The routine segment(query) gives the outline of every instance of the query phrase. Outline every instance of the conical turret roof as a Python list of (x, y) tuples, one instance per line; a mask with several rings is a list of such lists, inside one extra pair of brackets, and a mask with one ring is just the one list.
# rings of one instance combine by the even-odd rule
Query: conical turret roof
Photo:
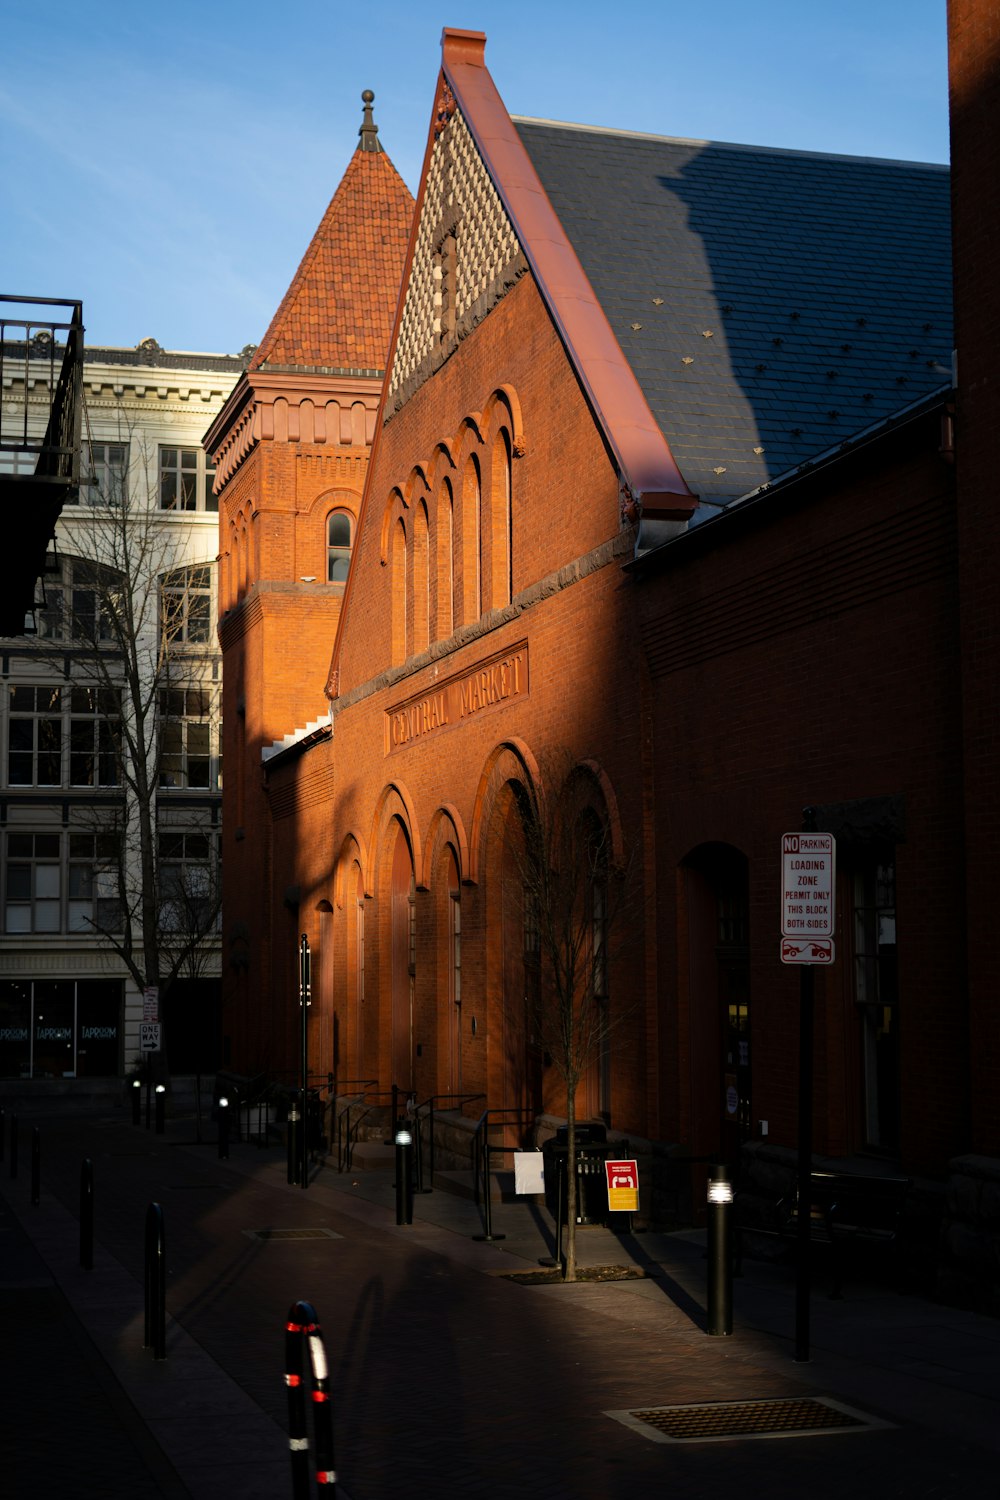
[(365, 112), (359, 144), (286, 293), (250, 363), (250, 370), (289, 368), (344, 372), (383, 372), (391, 334), (413, 210), (413, 197), (380, 145), (371, 115), (372, 92), (364, 91)]

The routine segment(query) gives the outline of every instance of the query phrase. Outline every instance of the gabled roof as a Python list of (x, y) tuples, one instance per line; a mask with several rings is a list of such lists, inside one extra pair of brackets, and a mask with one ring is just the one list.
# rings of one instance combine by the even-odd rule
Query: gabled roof
[[(484, 33), (446, 28), (442, 38), (442, 75), (482, 158), (610, 449), (615, 454), (623, 481), (642, 501), (647, 514), (683, 520), (693, 512), (695, 502), (676, 463), (662, 428), (658, 425), (618, 343), (486, 67)], [(421, 192), (425, 191), (427, 169), (437, 123), (433, 121)]]
[(325, 372), (381, 375), (391, 335), (413, 209), (413, 197), (379, 144), (371, 116), (371, 94), (366, 90), (361, 140), (286, 293), (249, 366), (250, 370), (291, 368)]
[(952, 345), (949, 172), (940, 166), (682, 140), (520, 119), (516, 129), (685, 478), (703, 502), (725, 503), (860, 431), (950, 378)]

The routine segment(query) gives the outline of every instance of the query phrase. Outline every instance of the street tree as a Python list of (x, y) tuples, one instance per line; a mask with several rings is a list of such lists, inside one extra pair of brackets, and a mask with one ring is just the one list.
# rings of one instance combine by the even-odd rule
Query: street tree
[(38, 649), (71, 681), (75, 702), (88, 706), (97, 723), (97, 737), (89, 742), (94, 764), (78, 774), (96, 789), (87, 814), (95, 829), (96, 850), (93, 928), (122, 961), (140, 991), (154, 990), (162, 998), (177, 977), (197, 977), (203, 970), (216, 928), (222, 897), (212, 828), (180, 832), (165, 827), (159, 815), (161, 788), (175, 783), (188, 757), (179, 716), (194, 699), (206, 724), (218, 711), (218, 688), (204, 672), (210, 633), (210, 565), (192, 567), (186, 562), (182, 528), (166, 523), (152, 482), (150, 456), (142, 439), (128, 431), (120, 445), (85, 445), (80, 503), (64, 511), (61, 540), (70, 570), (48, 594)]
[(567, 1222), (563, 1267), (565, 1280), (576, 1280), (577, 1166), (577, 1094), (589, 1070), (601, 1064), (613, 1033), (634, 1012), (634, 1006), (611, 1003), (609, 981), (624, 921), (633, 902), (629, 860), (613, 844), (606, 806), (591, 768), (564, 752), (549, 757), (543, 770), (543, 786), (526, 790), (521, 799), (520, 835), (512, 852), (522, 891), (525, 946), (535, 971), (526, 975), (525, 1024), (537, 1048), (545, 1054), (561, 1080), (565, 1095), (567, 1130), (566, 1186)]

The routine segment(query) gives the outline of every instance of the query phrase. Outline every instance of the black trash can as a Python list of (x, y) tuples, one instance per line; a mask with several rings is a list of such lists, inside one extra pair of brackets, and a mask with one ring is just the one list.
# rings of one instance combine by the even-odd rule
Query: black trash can
[[(607, 1225), (609, 1221), (608, 1197), (605, 1162), (615, 1157), (617, 1148), (608, 1146), (604, 1125), (585, 1123), (576, 1126), (577, 1224)], [(568, 1156), (567, 1127), (559, 1127), (554, 1138), (543, 1143), (546, 1207), (554, 1217), (560, 1213), (557, 1192), (561, 1189), (561, 1215), (564, 1223), (568, 1212), (566, 1166)]]

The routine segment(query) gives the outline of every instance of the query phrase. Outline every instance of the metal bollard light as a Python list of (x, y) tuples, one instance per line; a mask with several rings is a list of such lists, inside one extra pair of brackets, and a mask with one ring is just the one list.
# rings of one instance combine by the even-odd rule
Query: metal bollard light
[(287, 1142), (287, 1181), (289, 1185), (298, 1185), (301, 1166), (300, 1131), (300, 1116), (297, 1102), (293, 1101), (289, 1106), (288, 1115)]
[(413, 1142), (412, 1132), (408, 1124), (399, 1123), (395, 1132), (395, 1159), (396, 1225), (413, 1224), (413, 1176), (412, 1172)]
[(10, 1163), (9, 1174), (12, 1179), (16, 1179), (18, 1175), (18, 1117), (16, 1113), (11, 1117), (10, 1150)]
[(708, 1185), (708, 1250), (709, 1268), (707, 1330), (710, 1336), (729, 1336), (732, 1332), (732, 1293), (730, 1223), (733, 1190), (724, 1165), (712, 1165)]
[(81, 1267), (86, 1270), (93, 1270), (94, 1204), (93, 1164), (90, 1158), (86, 1158), (82, 1161), (80, 1183), (80, 1241), (79, 1254)]
[(227, 1096), (221, 1096), (218, 1101), (219, 1111), (218, 1142), (218, 1156), (220, 1160), (227, 1160), (229, 1156), (229, 1101)]
[(4, 1108), (0, 1108), (0, 1163), (4, 1162), (5, 1156), (6, 1126), (6, 1116)]
[(38, 1127), (34, 1127), (32, 1131), (31, 1166), (31, 1202), (33, 1206), (38, 1206), (40, 1202), (40, 1178), (41, 1156), (40, 1131)]
[(132, 1084), (132, 1122), (133, 1126), (139, 1126), (141, 1122), (141, 1104), (142, 1086), (141, 1079), (135, 1078)]
[(165, 1087), (162, 1083), (155, 1086), (155, 1133), (159, 1135), (164, 1133), (165, 1127)]

